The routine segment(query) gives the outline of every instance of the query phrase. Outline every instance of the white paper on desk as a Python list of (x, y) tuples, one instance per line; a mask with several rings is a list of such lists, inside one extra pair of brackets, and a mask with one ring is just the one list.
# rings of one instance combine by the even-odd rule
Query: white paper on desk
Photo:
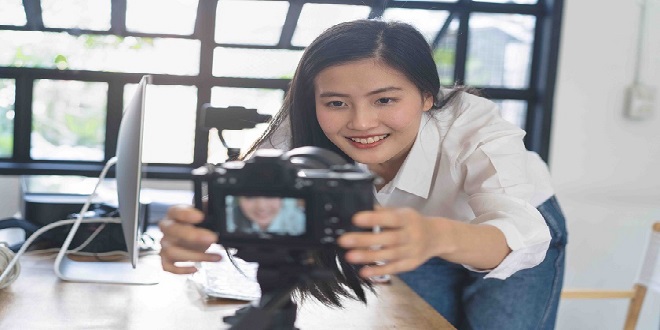
[(233, 257), (234, 263), (230, 260), (224, 248), (214, 243), (207, 252), (216, 253), (222, 255), (222, 260), (219, 262), (202, 262), (197, 265), (199, 270), (189, 277), (197, 286), (206, 298), (214, 298), (235, 299), (247, 301), (252, 301), (260, 298), (261, 292), (259, 285), (256, 279), (258, 264), (245, 261), (237, 257)]

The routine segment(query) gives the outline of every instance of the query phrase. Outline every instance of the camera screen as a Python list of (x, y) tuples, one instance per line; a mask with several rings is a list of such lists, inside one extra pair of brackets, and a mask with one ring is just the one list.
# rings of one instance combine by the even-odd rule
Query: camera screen
[(305, 203), (304, 199), (287, 197), (269, 196), (239, 196), (227, 195), (225, 200), (226, 210), (226, 229), (228, 233), (256, 234), (267, 233), (281, 235), (298, 236), (306, 233), (306, 226)]

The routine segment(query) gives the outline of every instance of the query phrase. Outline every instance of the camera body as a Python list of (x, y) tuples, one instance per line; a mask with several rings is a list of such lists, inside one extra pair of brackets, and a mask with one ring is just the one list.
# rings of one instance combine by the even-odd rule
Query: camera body
[(202, 226), (216, 232), (223, 246), (240, 248), (244, 247), (302, 249), (319, 248), (336, 244), (337, 237), (348, 231), (366, 231), (352, 224), (352, 217), (356, 212), (374, 209), (373, 183), (376, 177), (369, 172), (347, 162), (335, 153), (318, 147), (302, 147), (285, 152), (273, 149), (260, 149), (247, 161), (232, 161), (217, 166), (207, 165), (193, 171), (194, 178), (206, 182), (208, 193), (207, 216)]

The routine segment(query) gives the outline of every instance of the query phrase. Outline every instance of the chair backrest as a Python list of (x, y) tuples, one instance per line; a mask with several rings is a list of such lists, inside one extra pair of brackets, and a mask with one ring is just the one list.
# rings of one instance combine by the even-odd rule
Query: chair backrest
[(647, 290), (650, 289), (656, 292), (660, 292), (660, 222), (655, 222), (652, 227), (652, 231), (649, 238), (645, 255), (636, 283), (633, 290), (634, 294), (630, 302), (624, 327), (625, 330), (631, 330), (635, 329)]
[(653, 223), (653, 230), (650, 236), (644, 259), (638, 276), (637, 283), (645, 286), (657, 292), (660, 292), (660, 222)]
[(630, 299), (630, 301), (624, 326), (624, 330), (634, 330), (636, 326), (645, 296), (648, 288), (660, 293), (660, 222), (655, 222), (652, 227), (652, 231), (650, 235), (645, 254), (636, 282), (631, 290), (620, 291), (604, 290), (578, 290), (566, 289), (562, 291), (561, 297), (565, 299), (569, 298), (596, 299), (610, 299), (621, 298)]

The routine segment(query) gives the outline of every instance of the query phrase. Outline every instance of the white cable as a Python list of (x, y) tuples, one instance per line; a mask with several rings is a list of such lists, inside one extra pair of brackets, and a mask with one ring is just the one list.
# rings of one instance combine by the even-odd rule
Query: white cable
[(2, 254), (9, 256), (11, 259), (6, 268), (2, 268), (2, 273), (0, 276), (0, 289), (7, 287), (17, 278), (20, 271), (20, 266), (16, 267), (19, 258), (33, 241), (44, 232), (56, 227), (68, 224), (73, 224), (57, 256), (55, 263), (59, 264), (66, 253), (71, 242), (81, 223), (87, 223), (108, 222), (121, 223), (120, 219), (112, 218), (84, 219), (84, 215), (90, 206), (98, 188), (103, 181), (108, 171), (117, 161), (117, 157), (111, 157), (106, 163), (93, 190), (89, 195), (80, 212), (75, 220), (62, 220), (43, 227), (33, 233), (23, 244), (15, 256), (10, 256), (6, 251)]
[(74, 249), (67, 251), (67, 253), (75, 253), (80, 251), (90, 244), (95, 237), (104, 229), (106, 224), (104, 223), (97, 228), (84, 242)]
[[(124, 250), (117, 250), (102, 252), (73, 252), (73, 250), (69, 250), (66, 254), (72, 254), (77, 256), (100, 257), (107, 257), (119, 255), (128, 257), (128, 252)], [(52, 253), (59, 252), (60, 248), (59, 247), (55, 248), (50, 248), (38, 250), (25, 251), (24, 255), (28, 255), (35, 258), (48, 259), (54, 259), (57, 255)], [(142, 250), (139, 252), (139, 256), (145, 256), (149, 255), (158, 254), (160, 250), (154, 249), (150, 250)]]
[(55, 265), (60, 265), (63, 259), (66, 254), (70, 244), (76, 233), (80, 225), (83, 221), (84, 217), (92, 201), (95, 196), (99, 186), (101, 185), (108, 171), (117, 161), (117, 157), (113, 157), (107, 161), (103, 169), (100, 174), (97, 182), (93, 190), (90, 194), (78, 215), (69, 232), (57, 256), (55, 261)]
[[(4, 248), (10, 252), (4, 251), (2, 256), (5, 257), (9, 256), (9, 258), (0, 261), (0, 267), (3, 271), (0, 277), (0, 289), (4, 288), (13, 282), (16, 278), (20, 269), (18, 262), (19, 257), (24, 254), (27, 249), (33, 242), (37, 238), (45, 232), (57, 227), (67, 225), (73, 224), (78, 220), (69, 219), (65, 220), (61, 220), (47, 225), (34, 232), (22, 245), (18, 252), (13, 257), (13, 252), (7, 248)], [(93, 219), (85, 219), (83, 223), (119, 223), (122, 221), (117, 218), (97, 218)], [(5, 266), (4, 261), (11, 259), (11, 261)], [(14, 268), (18, 268), (15, 270), (11, 270)], [(13, 280), (9, 278), (13, 276)]]
[(3, 289), (15, 281), (20, 273), (20, 264), (12, 265), (8, 265), (8, 263), (11, 264), (11, 262), (17, 258), (13, 252), (6, 246), (2, 245), (0, 248), (0, 269), (4, 270), (0, 278), (0, 290)]

